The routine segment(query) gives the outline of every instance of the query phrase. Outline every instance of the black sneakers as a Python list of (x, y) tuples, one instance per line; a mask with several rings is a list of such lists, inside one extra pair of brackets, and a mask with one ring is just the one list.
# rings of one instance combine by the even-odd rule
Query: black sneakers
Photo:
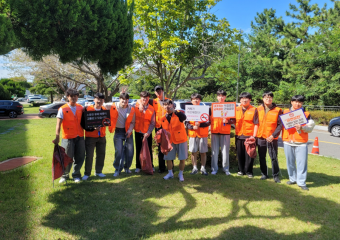
[(265, 175), (263, 173), (260, 179), (261, 180), (266, 180), (268, 177)]
[(274, 180), (276, 183), (281, 183), (281, 182), (278, 176), (276, 176), (275, 175)]

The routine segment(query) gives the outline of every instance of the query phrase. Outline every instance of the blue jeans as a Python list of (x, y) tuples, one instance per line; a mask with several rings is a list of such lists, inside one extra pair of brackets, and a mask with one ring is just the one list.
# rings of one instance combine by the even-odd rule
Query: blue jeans
[[(78, 135), (78, 137), (71, 139), (62, 139), (61, 144), (61, 146), (66, 149), (65, 150), (66, 154), (71, 158), (73, 158), (73, 170), (72, 177), (75, 178), (81, 178), (81, 175), (80, 170), (84, 162), (85, 156), (85, 144), (84, 137), (79, 137)], [(66, 167), (64, 175), (62, 177), (67, 179), (69, 178), (69, 174), (72, 166), (72, 162)]]
[[(115, 134), (113, 139), (115, 148), (115, 159), (113, 165), (117, 172), (118, 171), (121, 172), (124, 166), (124, 169), (129, 169), (131, 166), (134, 154), (133, 134), (131, 134), (129, 138), (126, 138), (126, 132), (124, 128), (116, 128), (115, 130)], [(125, 140), (125, 148), (124, 154), (123, 152), (123, 143)], [(122, 159), (122, 155), (123, 153), (124, 155), (124, 159)]]
[(307, 167), (308, 151), (307, 144), (303, 146), (291, 146), (287, 144), (284, 144), (284, 150), (286, 157), (288, 174), (289, 176), (289, 180), (292, 182), (296, 182), (298, 186), (306, 186), (307, 172)]

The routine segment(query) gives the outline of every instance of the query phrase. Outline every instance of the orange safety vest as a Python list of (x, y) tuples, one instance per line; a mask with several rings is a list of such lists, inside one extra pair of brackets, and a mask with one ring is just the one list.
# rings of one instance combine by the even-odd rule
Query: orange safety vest
[(136, 110), (135, 111), (136, 116), (135, 119), (135, 126), (134, 128), (135, 132), (142, 133), (147, 133), (148, 130), (151, 123), (152, 115), (153, 115), (155, 111), (153, 107), (149, 104), (147, 110), (146, 108), (145, 113), (139, 111), (138, 106), (139, 108), (139, 104), (137, 103), (135, 107)]
[[(118, 111), (116, 107), (115, 103), (113, 103), (110, 109), (111, 125), (109, 128), (109, 130), (112, 134), (115, 131), (116, 125), (118, 118)], [(130, 113), (129, 113), (125, 123), (125, 128), (126, 132), (127, 132), (133, 119), (133, 117), (135, 113), (134, 107), (131, 107), (131, 109)]]
[(170, 138), (170, 142), (175, 144), (179, 144), (187, 141), (187, 136), (185, 127), (183, 122), (180, 122), (179, 118), (178, 117), (175, 113), (173, 113), (171, 119), (170, 124), (164, 115), (161, 120), (162, 125), (161, 123), (162, 128), (170, 132), (171, 136)]
[[(87, 137), (98, 138), (99, 136), (98, 135), (98, 131), (96, 130), (92, 131), (85, 131), (85, 137)], [(101, 137), (105, 137), (106, 135), (106, 127), (104, 126), (103, 125), (100, 129), (100, 137)], [(87, 107), (87, 111), (95, 111), (95, 110), (94, 106), (91, 105)], [(106, 109), (103, 105), (102, 110), (106, 110)]]
[(68, 104), (64, 104), (61, 108), (63, 112), (63, 120), (61, 125), (62, 131), (62, 138), (65, 139), (72, 139), (78, 137), (76, 136), (83, 137), (84, 135), (84, 131), (82, 127), (81, 126), (81, 120), (83, 109), (83, 108), (80, 104), (76, 104), (76, 114), (74, 115), (71, 109)]
[[(257, 133), (257, 137), (262, 138), (266, 138), (272, 135), (274, 132), (277, 126), (277, 122), (279, 115), (279, 113), (281, 109), (278, 107), (272, 108), (274, 109), (269, 110), (267, 114), (265, 114), (265, 109), (262, 105), (257, 108), (259, 117), (259, 128)], [(279, 137), (274, 138), (277, 140), (278, 138)]]
[(255, 113), (256, 108), (250, 105), (249, 106), (247, 110), (246, 110), (244, 114), (243, 113), (242, 106), (237, 107), (236, 110), (236, 124), (235, 128), (236, 132), (236, 135), (241, 136), (241, 135), (248, 136), (252, 136), (253, 134), (255, 124), (254, 124), (253, 120)]
[[(165, 117), (166, 112), (164, 108), (161, 106), (160, 101), (162, 101), (158, 98), (157, 98), (153, 100), (153, 107), (156, 113), (156, 126), (154, 127), (159, 128), (161, 127), (161, 120), (164, 115)], [(165, 100), (169, 99), (165, 97), (164, 100)]]
[[(209, 129), (209, 127), (200, 127), (196, 130), (192, 129), (188, 129), (188, 131), (189, 137), (193, 138), (197, 137), (202, 138), (208, 137)], [(195, 121), (190, 121), (189, 123), (193, 126), (195, 126)], [(204, 122), (200, 122), (198, 123), (202, 123)]]
[[(284, 128), (283, 127), (282, 139), (283, 141), (290, 142), (297, 142), (304, 143), (308, 142), (308, 133), (305, 133), (301, 128), (301, 134), (300, 134), (297, 132), (295, 127), (287, 130)], [(290, 110), (285, 108), (284, 113), (285, 114), (289, 112), (290, 112)], [(309, 116), (309, 112), (304, 112), (307, 119)]]
[(216, 134), (218, 133), (223, 134), (230, 134), (231, 128), (231, 124), (224, 124), (223, 122), (223, 118), (217, 118), (211, 117), (211, 133)]

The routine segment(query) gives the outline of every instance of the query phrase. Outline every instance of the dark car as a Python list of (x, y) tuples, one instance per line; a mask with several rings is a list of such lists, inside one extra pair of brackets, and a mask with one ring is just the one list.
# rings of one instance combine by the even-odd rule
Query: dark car
[(328, 131), (334, 136), (336, 137), (340, 137), (340, 116), (338, 117), (336, 117), (330, 120), (328, 127)]
[(39, 109), (39, 117), (44, 117), (55, 118), (57, 116), (58, 110), (61, 106), (65, 105), (65, 102), (54, 102), (54, 103), (42, 106)]
[(0, 100), (0, 115), (3, 115), (8, 116), (11, 118), (16, 118), (18, 114), (19, 115), (24, 114), (24, 112), (23, 105), (18, 102), (19, 101), (5, 100)]

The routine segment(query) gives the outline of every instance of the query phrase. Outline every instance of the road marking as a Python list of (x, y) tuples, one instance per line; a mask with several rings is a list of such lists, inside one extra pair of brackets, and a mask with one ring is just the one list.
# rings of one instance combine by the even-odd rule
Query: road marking
[[(338, 145), (340, 145), (340, 143), (336, 143), (324, 141), (320, 141), (319, 139), (319, 142), (328, 143)], [(314, 141), (314, 139), (313, 139), (309, 139), (307, 140)]]

